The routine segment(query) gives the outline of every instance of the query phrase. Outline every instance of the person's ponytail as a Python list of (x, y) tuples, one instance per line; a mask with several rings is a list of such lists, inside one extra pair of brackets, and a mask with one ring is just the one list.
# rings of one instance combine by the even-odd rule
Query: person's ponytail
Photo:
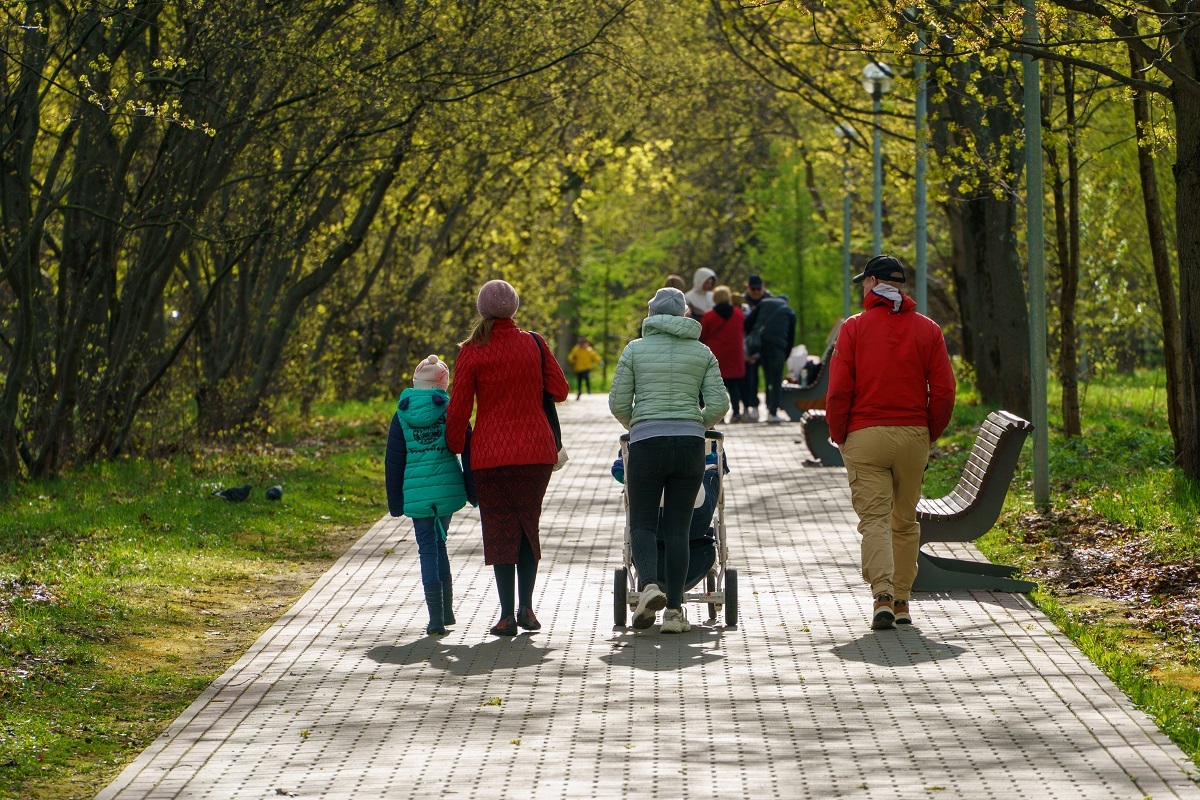
[(486, 318), (481, 316), (476, 319), (466, 340), (459, 343), (460, 348), (469, 345), (473, 345), (481, 347), (486, 345), (490, 340), (495, 319), (491, 317)]

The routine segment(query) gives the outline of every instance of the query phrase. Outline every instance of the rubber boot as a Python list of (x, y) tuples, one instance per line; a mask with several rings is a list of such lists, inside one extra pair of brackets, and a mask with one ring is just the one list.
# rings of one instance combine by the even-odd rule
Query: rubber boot
[(453, 602), (452, 581), (450, 577), (446, 577), (441, 583), (443, 624), (446, 626), (452, 626), (456, 624), (456, 620), (452, 608)]
[(443, 615), (443, 588), (441, 582), (424, 583), (424, 592), (430, 620), (425, 632), (429, 635), (439, 636), (446, 634)]

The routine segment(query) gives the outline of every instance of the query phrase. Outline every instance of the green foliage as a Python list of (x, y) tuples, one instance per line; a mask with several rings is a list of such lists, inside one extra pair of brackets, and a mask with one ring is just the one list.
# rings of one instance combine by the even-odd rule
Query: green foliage
[(750, 187), (748, 198), (755, 215), (747, 251), (748, 268), (761, 275), (770, 291), (788, 296), (797, 317), (796, 342), (805, 344), (814, 356), (823, 352), (825, 339), (837, 319), (841, 317), (843, 276), (840, 242), (829, 241), (814, 210), (812, 195), (803, 181), (806, 165), (798, 155), (784, 153), (776, 155), (777, 167), (762, 172)]

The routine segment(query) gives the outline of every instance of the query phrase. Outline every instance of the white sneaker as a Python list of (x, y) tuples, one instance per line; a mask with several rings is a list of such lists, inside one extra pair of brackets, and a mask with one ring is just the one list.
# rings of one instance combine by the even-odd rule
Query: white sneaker
[(747, 414), (750, 422), (757, 423), (759, 420), (758, 407), (752, 407), (748, 409)]
[(778, 413), (774, 413), (767, 417), (767, 422), (771, 424), (777, 424), (786, 423), (790, 421), (788, 418)]
[(677, 610), (673, 609), (666, 610), (660, 630), (661, 633), (682, 633), (690, 631), (691, 627), (688, 622), (685, 609), (681, 608)]
[(667, 599), (665, 595), (656, 584), (648, 584), (641, 592), (639, 602), (633, 615), (632, 624), (635, 629), (645, 629), (651, 627), (655, 622), (658, 610), (665, 608)]

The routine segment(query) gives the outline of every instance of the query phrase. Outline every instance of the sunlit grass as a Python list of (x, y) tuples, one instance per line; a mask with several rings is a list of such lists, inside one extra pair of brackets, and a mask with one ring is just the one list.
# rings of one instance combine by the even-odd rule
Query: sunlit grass
[[(0, 798), (92, 797), (309, 585), (368, 523), (382, 515), (382, 423), (371, 407), (337, 409), (296, 447), (244, 446), (155, 462), (131, 459), (94, 466), (57, 479), (22, 485), (0, 503), (0, 764)], [(247, 502), (229, 503), (212, 495), (217, 488), (246, 484), (255, 487)], [(282, 501), (266, 501), (264, 491), (273, 484), (285, 487)]]

